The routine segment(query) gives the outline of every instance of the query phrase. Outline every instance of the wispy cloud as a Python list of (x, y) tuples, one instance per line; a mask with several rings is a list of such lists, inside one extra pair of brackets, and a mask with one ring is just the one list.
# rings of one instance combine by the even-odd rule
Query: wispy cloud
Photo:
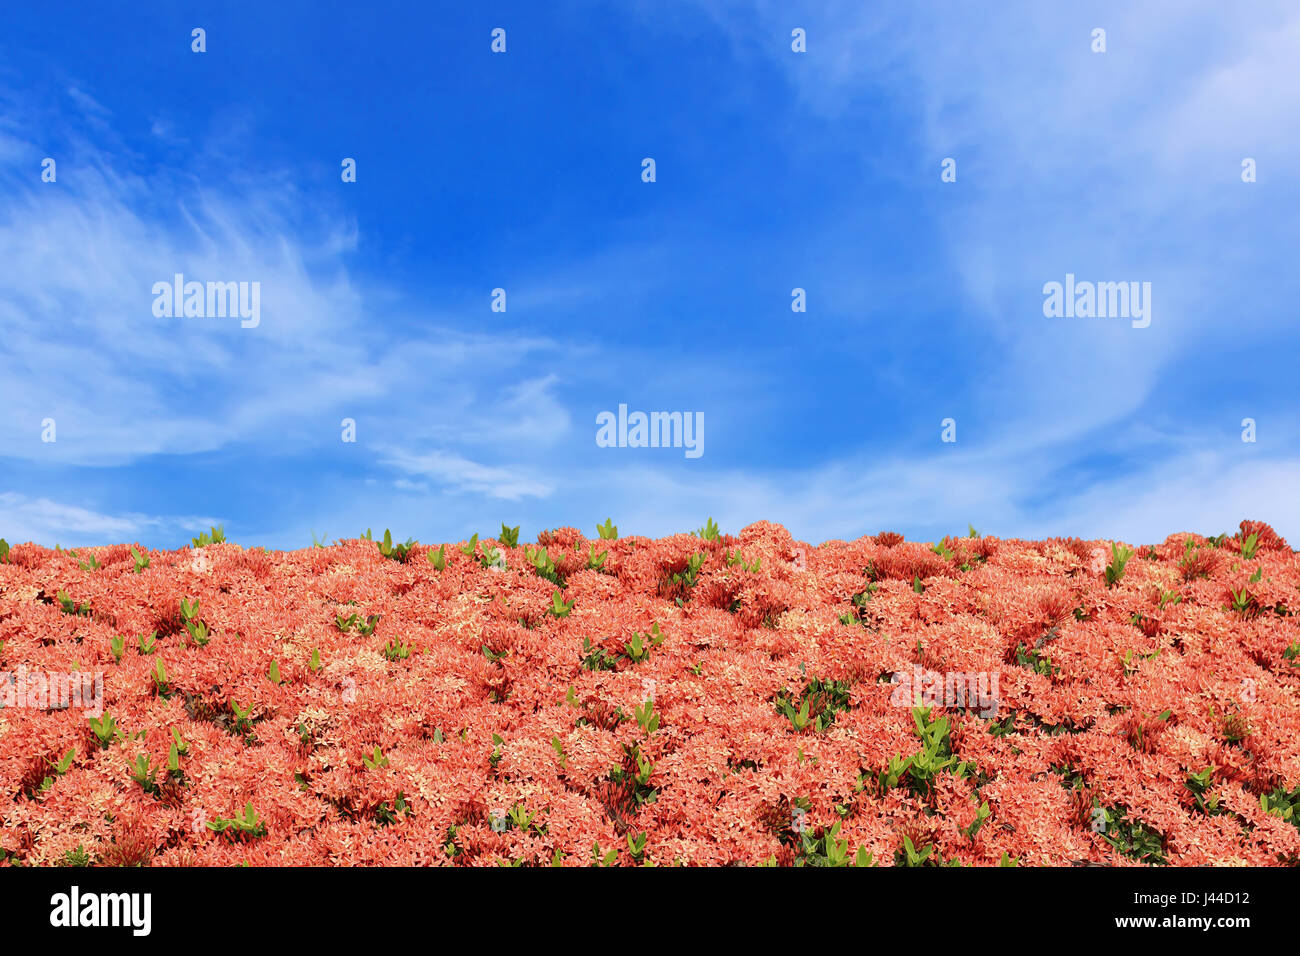
[[(413, 454), (400, 450), (392, 450), (381, 462), (410, 475), (427, 477), (455, 493), (468, 493), (515, 502), (526, 497), (547, 497), (554, 490), (552, 486), (531, 476), (527, 469), (487, 466), (450, 453), (436, 452)], [(407, 481), (397, 486), (407, 491), (417, 487)]]
[[(976, 306), (969, 344), (983, 351), (953, 374), (969, 378), (971, 411), (991, 414), (1001, 434), (1079, 435), (1121, 421), (1144, 407), (1178, 362), (1235, 335), (1228, 316), (1243, 315), (1255, 336), (1289, 328), (1293, 317), (1269, 303), (1293, 301), (1300, 286), (1290, 265), (1298, 230), (1293, 217), (1268, 213), (1268, 203), (1294, 203), (1300, 193), (1291, 178), (1275, 177), (1265, 195), (1239, 182), (1241, 158), (1253, 155), (1275, 172), (1292, 165), (1300, 149), (1300, 131), (1290, 119), (1300, 92), (1292, 62), (1300, 11), (1286, 0), (1252, 3), (1249, 14), (1216, 2), (1090, 5), (1086, 11), (1033, 2), (975, 6), (917, 4), (882, 6), (846, 2), (791, 5), (770, 0), (701, 0), (700, 5), (724, 28), (736, 56), (778, 68), (799, 97), (789, 112), (833, 128), (888, 109), (901, 118), (901, 142), (889, 145), (897, 187), (914, 189), (918, 179), (933, 184), (925, 205), (966, 303)], [(1149, 330), (1111, 329), (1100, 323), (1048, 324), (1041, 315), (1042, 284), (1068, 272), (1108, 279), (1147, 279), (1155, 286), (1156, 320)], [(878, 171), (885, 144), (869, 136), (855, 146)], [(787, 36), (794, 25), (808, 29), (809, 53), (791, 55)], [(944, 156), (957, 159), (958, 182), (941, 185), (938, 164)], [(817, 279), (822, 286), (841, 286), (844, 267), (838, 262)], [(1091, 52), (1092, 28), (1108, 30), (1107, 53)]]
[(11, 544), (30, 540), (51, 545), (57, 542), (70, 546), (94, 545), (115, 542), (136, 540), (166, 532), (203, 530), (222, 523), (220, 519), (199, 517), (168, 517), (134, 514), (108, 515), (86, 508), (57, 502), (44, 497), (32, 497), (12, 492), (0, 492), (0, 525)]
[(695, 475), (657, 467), (597, 469), (579, 481), (586, 514), (613, 515), (625, 533), (661, 535), (697, 528), (710, 514), (732, 531), (754, 521), (779, 519), (796, 537), (815, 543), (829, 539), (849, 539), (886, 530), (904, 530), (912, 539), (935, 540), (947, 534), (963, 534), (972, 523), (984, 534), (1023, 538), (1073, 536), (1153, 543), (1179, 532), (1211, 534), (1234, 530), (1243, 518), (1266, 519), (1286, 535), (1300, 528), (1300, 507), (1286, 489), (1300, 483), (1300, 456), (1264, 460), (1208, 451), (1175, 452), (1167, 446), (1150, 462), (1125, 464), (1100, 473), (1071, 474), (1072, 464), (1043, 451), (1026, 457), (999, 450), (964, 451), (952, 446), (942, 454), (877, 459), (851, 457), (812, 467), (755, 472), (728, 468)]
[[(307, 216), (293, 189), (272, 173), (266, 183), (195, 185), (183, 172), (157, 173), (146, 182), (123, 158), (82, 139), (75, 156), (63, 158), (57, 183), (39, 183), (28, 169), (7, 171), (11, 202), (0, 213), (0, 324), (0, 358), (8, 373), (0, 379), (0, 440), (10, 456), (69, 464), (124, 464), (150, 455), (210, 452), (267, 432), (278, 433), (278, 448), (336, 440), (341, 417), (366, 418), (366, 435), (467, 441), (487, 433), (497, 440), (552, 443), (569, 429), (566, 409), (554, 398), (555, 374), (518, 378), (520, 368), (562, 348), (545, 337), (466, 331), (467, 317), (430, 312), (381, 281), (357, 281), (346, 264), (356, 245), (356, 229), (339, 210)], [(256, 329), (241, 329), (237, 319), (154, 317), (152, 287), (181, 273), (187, 280), (259, 282), (262, 320)], [(48, 417), (57, 422), (58, 443), (41, 443), (41, 422)]]
[[(484, 90), (512, 125), (510, 150), (466, 114), (451, 145), (375, 130), (361, 183), (342, 187), (320, 125), (266, 118), (235, 92), (198, 123), (182, 99), (151, 95), (135, 102), (81, 79), (33, 92), (0, 87), (0, 409), (0, 445), (9, 465), (7, 520), (65, 540), (72, 523), (112, 538), (174, 527), (134, 511), (227, 511), (245, 540), (403, 520), (402, 534), (449, 535), (499, 517), (544, 527), (612, 516), (630, 530), (656, 534), (696, 526), (711, 512), (730, 528), (762, 517), (815, 540), (893, 528), (917, 536), (978, 527), (1002, 535), (1066, 533), (1147, 539), (1181, 529), (1222, 530), (1251, 515), (1300, 538), (1300, 521), (1282, 487), (1294, 473), (1294, 399), (1282, 383), (1294, 349), (1298, 182), (1281, 172), (1300, 160), (1292, 52), (1300, 36), (1300, 11), (1284, 0), (1258, 0), (1245, 14), (1216, 2), (960, 5), (705, 0), (672, 8), (640, 3), (625, 42), (651, 77), (593, 58), (601, 80), (583, 131), (533, 121), (534, 103), (507, 88)], [(697, 462), (594, 447), (594, 414), (618, 406), (702, 410), (710, 423), (708, 454)], [(1087, 279), (1152, 282), (1153, 325), (1045, 319), (1041, 288), (1071, 272)], [(235, 320), (154, 318), (151, 287), (179, 272), (194, 280), (260, 281), (262, 324), (246, 331)], [(529, 80), (560, 103), (569, 81), (540, 69)], [(649, 152), (661, 157), (660, 182), (640, 184), (637, 163)], [(668, 49), (692, 62), (690, 83), (660, 66)], [(59, 182), (40, 183), (36, 171), (47, 152), (58, 153)], [(958, 444), (938, 442), (942, 417), (958, 419)], [(1242, 157), (1259, 160), (1259, 183), (1239, 182)], [(806, 287), (811, 311), (791, 314), (787, 295)], [(1259, 419), (1259, 443), (1240, 442), (1239, 421)], [(792, 27), (808, 29), (808, 54), (788, 50)], [(508, 288), (509, 312), (490, 312), (489, 290)], [(958, 182), (939, 182), (942, 158), (958, 160)], [(1089, 50), (1090, 30), (1108, 30), (1106, 54)], [(58, 443), (40, 441), (42, 419), (57, 420)], [(357, 443), (340, 442), (342, 419), (356, 421)], [(403, 149), (437, 158), (414, 172)]]

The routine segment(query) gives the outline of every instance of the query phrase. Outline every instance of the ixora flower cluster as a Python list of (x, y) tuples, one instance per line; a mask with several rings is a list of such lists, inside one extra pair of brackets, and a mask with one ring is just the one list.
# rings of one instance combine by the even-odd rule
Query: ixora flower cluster
[(698, 532), (657, 539), (622, 537), (609, 521), (591, 538), (565, 527), (521, 547), (517, 529), (436, 548), (367, 537), (291, 552), (244, 549), (215, 532), (176, 552), (123, 545), (66, 551), (0, 543), (0, 857), (9, 865), (676, 865), (1281, 865), (1300, 858), (1300, 561), (1267, 524), (1245, 521), (1235, 535), (1176, 534), (1154, 547), (1062, 538), (1035, 542), (971, 535), (923, 545), (891, 533), (809, 547), (766, 521), (726, 536), (711, 522)]

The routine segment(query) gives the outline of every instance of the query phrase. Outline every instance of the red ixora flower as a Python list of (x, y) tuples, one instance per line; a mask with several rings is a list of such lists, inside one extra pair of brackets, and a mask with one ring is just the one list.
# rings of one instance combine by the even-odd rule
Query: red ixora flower
[(1, 864), (211, 865), (820, 864), (870, 857), (881, 866), (943, 863), (1269, 865), (1300, 862), (1300, 624), (1294, 615), (1300, 562), (1267, 523), (1245, 520), (1234, 537), (1176, 534), (1115, 564), (1108, 542), (1056, 538), (1038, 542), (957, 536), (922, 544), (893, 533), (810, 546), (768, 521), (725, 535), (714, 526), (665, 538), (603, 537), (561, 527), (524, 546), (513, 536), (387, 548), (365, 538), (291, 552), (266, 552), (220, 541), (172, 552), (121, 544), (70, 552), (17, 543), (0, 564), (3, 734), (0, 738)]

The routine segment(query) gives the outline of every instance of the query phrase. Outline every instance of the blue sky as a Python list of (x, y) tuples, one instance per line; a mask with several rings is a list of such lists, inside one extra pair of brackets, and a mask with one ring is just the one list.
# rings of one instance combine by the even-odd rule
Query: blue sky
[[(624, 533), (663, 534), (697, 527), (712, 514), (727, 531), (766, 518), (813, 542), (891, 529), (925, 540), (974, 526), (1008, 538), (1064, 534), (1148, 542), (1182, 530), (1216, 534), (1251, 516), (1300, 538), (1296, 387), (1300, 138), (1299, 9), (1292, 2), (1024, 4), (679, 2), (326, 5), (319, 2), (16, 6), (0, 35), (0, 537), (68, 546), (128, 540), (175, 547), (213, 521), (241, 544), (290, 548), (375, 528), (434, 542), (519, 524), (525, 534), (612, 517)], [(704, 455), (689, 460), (679, 448), (597, 448), (595, 415), (619, 407), (704, 413)], [(1043, 284), (1065, 278), (1152, 283), (1152, 323), (1043, 316)], [(260, 282), (262, 321), (154, 317), (152, 286), (180, 272), (195, 280)], [(357, 159), (357, 183), (340, 181), (342, 158)], [(957, 420), (957, 442), (940, 442), (942, 419)], [(790, 311), (793, 288), (806, 289), (807, 313)], [(341, 441), (341, 419), (356, 419), (357, 442)], [(207, 52), (191, 52), (192, 28), (205, 28)], [(655, 158), (657, 182), (641, 182), (642, 158)], [(57, 160), (57, 182), (41, 182), (43, 158)], [(807, 31), (807, 53), (791, 51), (792, 29)], [(1242, 418), (1256, 419), (1257, 442), (1242, 442)], [(957, 182), (940, 181), (945, 157), (957, 160)], [(495, 27), (506, 29), (506, 53), (489, 50)], [(1241, 182), (1244, 157), (1256, 160), (1258, 181)], [(507, 290), (507, 312), (490, 310), (495, 287)], [(1105, 54), (1090, 49), (1095, 27), (1107, 30)], [(44, 419), (55, 419), (56, 442), (41, 441)]]

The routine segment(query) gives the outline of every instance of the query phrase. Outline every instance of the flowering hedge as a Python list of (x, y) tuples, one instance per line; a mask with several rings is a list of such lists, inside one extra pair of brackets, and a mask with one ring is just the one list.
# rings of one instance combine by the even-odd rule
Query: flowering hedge
[(893, 534), (808, 546), (763, 521), (729, 537), (713, 527), (656, 540), (557, 529), (522, 547), (513, 533), (434, 548), (359, 540), (272, 554), (222, 541), (171, 552), (119, 545), (68, 552), (15, 544), (0, 563), (0, 792), (0, 858), (10, 864), (298, 865), (971, 864), (1279, 864), (1300, 860), (1300, 594), (1298, 557), (1267, 525), (1246, 521), (1234, 536), (1174, 535), (1154, 547), (1060, 539), (1032, 542), (972, 536), (919, 545)]

